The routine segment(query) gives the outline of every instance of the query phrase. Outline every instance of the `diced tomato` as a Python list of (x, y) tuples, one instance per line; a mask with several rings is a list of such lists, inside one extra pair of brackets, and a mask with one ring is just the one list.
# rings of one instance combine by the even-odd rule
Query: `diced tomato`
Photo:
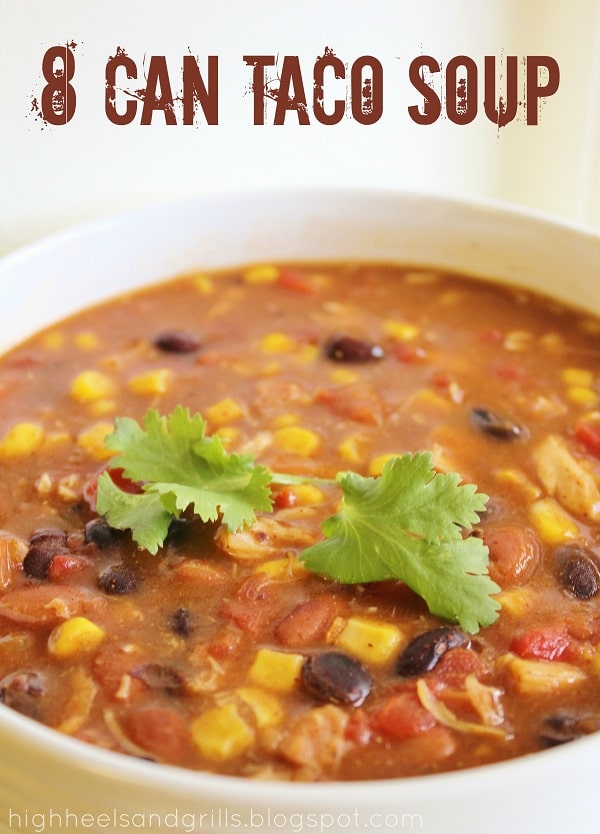
[(491, 327), (486, 327), (480, 331), (479, 336), (480, 340), (485, 343), (496, 344), (502, 341), (503, 337), (502, 331), (497, 328)]
[(83, 497), (93, 511), (95, 512), (98, 482), (99, 477), (105, 472), (108, 472), (115, 485), (124, 492), (132, 494), (140, 494), (142, 491), (142, 485), (125, 477), (123, 468), (117, 467), (111, 467), (109, 462), (96, 472), (87, 482), (83, 488)]
[(207, 652), (213, 657), (219, 660), (234, 656), (238, 653), (242, 645), (242, 633), (238, 627), (231, 622), (227, 622), (220, 627), (213, 638), (207, 646)]
[(346, 739), (355, 744), (360, 745), (368, 744), (372, 737), (373, 731), (367, 713), (363, 710), (359, 708), (352, 711), (349, 716), (348, 722), (346, 726), (345, 735)]
[(383, 399), (373, 385), (363, 382), (347, 385), (334, 389), (318, 391), (315, 396), (315, 402), (328, 408), (335, 416), (354, 420), (369, 425), (378, 425), (382, 422), (384, 410)]
[(453, 380), (452, 376), (448, 372), (442, 371), (437, 371), (433, 377), (433, 381), (436, 386), (437, 387), (443, 390), (445, 390), (449, 387)]
[(288, 509), (294, 506), (296, 502), (296, 494), (292, 488), (288, 486), (285, 486), (274, 489), (273, 493), (273, 504), (276, 509)]
[(220, 616), (224, 617), (233, 621), (242, 631), (253, 634), (259, 634), (265, 627), (270, 617), (270, 613), (268, 604), (260, 603), (253, 599), (231, 599), (224, 603), (219, 612)]
[(93, 661), (92, 672), (98, 682), (107, 696), (114, 698), (123, 692), (122, 687), (125, 676), (129, 676), (127, 681), (126, 698), (120, 698), (130, 703), (147, 692), (147, 685), (140, 679), (128, 675), (130, 671), (138, 664), (140, 659), (139, 655), (111, 645), (107, 644), (100, 647)]
[(562, 657), (566, 651), (570, 648), (571, 640), (565, 628), (557, 626), (532, 629), (514, 637), (510, 645), (511, 650), (522, 658), (531, 659), (537, 659), (554, 660)]
[(495, 364), (493, 371), (494, 375), (499, 379), (506, 382), (515, 382), (523, 379), (526, 372), (524, 366), (515, 360), (505, 359)]
[(74, 573), (81, 571), (86, 567), (88, 561), (79, 557), (68, 554), (56, 554), (51, 561), (48, 570), (48, 578), (52, 581), (57, 581), (59, 582)]
[(398, 361), (409, 364), (415, 362), (420, 361), (426, 358), (427, 354), (426, 350), (423, 347), (403, 342), (399, 342), (394, 348), (394, 355)]
[(301, 271), (289, 268), (282, 268), (277, 281), (278, 286), (285, 289), (302, 294), (310, 294), (315, 292), (317, 288), (315, 281)]
[(371, 722), (374, 730), (399, 740), (413, 738), (429, 730), (435, 726), (437, 720), (421, 704), (415, 692), (411, 690), (401, 692), (392, 696), (372, 716)]
[(600, 458), (600, 423), (596, 424), (584, 420), (580, 420), (575, 427), (575, 435), (578, 441), (583, 444), (589, 453)]
[(446, 652), (440, 659), (434, 670), (428, 675), (428, 679), (434, 680), (446, 686), (457, 688), (462, 686), (466, 677), (471, 674), (479, 675), (484, 673), (485, 666), (479, 655), (471, 649), (457, 647)]

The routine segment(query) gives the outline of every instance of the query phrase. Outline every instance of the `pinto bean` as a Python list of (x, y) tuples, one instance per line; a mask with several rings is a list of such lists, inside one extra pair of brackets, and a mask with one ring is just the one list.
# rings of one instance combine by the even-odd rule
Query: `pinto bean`
[(86, 589), (52, 583), (43, 583), (13, 589), (4, 594), (0, 600), (0, 616), (15, 622), (39, 626), (52, 626), (67, 618), (97, 610), (101, 605), (96, 594)]
[(489, 571), (491, 578), (502, 587), (514, 584), (520, 585), (526, 583), (531, 577), (539, 565), (541, 555), (539, 542), (536, 535), (531, 529), (517, 525), (504, 525), (482, 528), (481, 535), (483, 542), (489, 549)]
[(409, 677), (422, 675), (430, 671), (435, 667), (442, 656), (449, 650), (456, 647), (468, 645), (469, 641), (466, 635), (461, 630), (448, 627), (441, 627), (421, 634), (412, 640), (402, 653), (397, 664), (396, 670), (398, 674), (404, 677)]
[(181, 718), (173, 710), (157, 707), (141, 709), (132, 713), (126, 718), (124, 728), (134, 743), (155, 756), (160, 760), (175, 761), (183, 754), (186, 745), (187, 731)]
[(281, 644), (291, 647), (301, 647), (313, 643), (325, 635), (336, 614), (337, 606), (336, 596), (324, 594), (300, 603), (282, 619), (275, 628), (275, 635)]

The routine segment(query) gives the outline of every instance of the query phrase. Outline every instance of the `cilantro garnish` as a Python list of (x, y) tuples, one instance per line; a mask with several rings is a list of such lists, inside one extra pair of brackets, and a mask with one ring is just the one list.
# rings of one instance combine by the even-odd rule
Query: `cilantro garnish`
[[(459, 474), (435, 472), (429, 452), (397, 456), (386, 463), (380, 478), (363, 477), (353, 472), (339, 472), (335, 481), (342, 493), (341, 510), (323, 523), (324, 540), (304, 550), (300, 556), (308, 569), (342, 583), (363, 583), (394, 579), (402, 581), (423, 598), (432, 613), (458, 623), (471, 633), (495, 621), (500, 604), (490, 596), (501, 589), (488, 577), (488, 550), (479, 538), (462, 535), (479, 519), (478, 513), (484, 511), (487, 497), (470, 484), (461, 484)], [(105, 439), (107, 448), (117, 453), (110, 464), (122, 468), (125, 477), (141, 484), (141, 492), (134, 494), (121, 490), (106, 471), (98, 479), (97, 510), (117, 529), (130, 529), (135, 543), (155, 554), (167, 536), (170, 521), (190, 509), (204, 521), (219, 521), (233, 530), (255, 523), (256, 513), (273, 508), (269, 483), (292, 483), (323, 480), (271, 472), (248, 455), (228, 454), (217, 434), (207, 437), (204, 418), (179, 406), (167, 418), (151, 408), (146, 414), (143, 428), (132, 418), (117, 418), (114, 432)]]

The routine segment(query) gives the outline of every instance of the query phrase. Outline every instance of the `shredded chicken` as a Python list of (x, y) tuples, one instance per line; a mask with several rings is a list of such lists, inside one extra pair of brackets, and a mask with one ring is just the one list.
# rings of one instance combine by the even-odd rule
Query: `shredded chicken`
[(558, 435), (550, 434), (534, 449), (533, 456), (539, 478), (547, 492), (557, 500), (571, 513), (594, 520), (600, 519), (600, 491), (597, 482), (592, 473), (576, 460), (564, 441)]

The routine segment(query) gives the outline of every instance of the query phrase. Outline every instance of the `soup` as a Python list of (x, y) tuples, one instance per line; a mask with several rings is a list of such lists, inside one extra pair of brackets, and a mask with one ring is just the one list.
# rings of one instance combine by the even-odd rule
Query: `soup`
[[(389, 778), (471, 767), (533, 752), (595, 731), (599, 721), (598, 545), (600, 425), (596, 368), (599, 321), (527, 292), (436, 271), (361, 263), (258, 265), (224, 272), (187, 275), (87, 310), (42, 332), (5, 356), (0, 364), (0, 586), (0, 697), (6, 705), (91, 744), (170, 764), (252, 778), (317, 781)], [(211, 488), (191, 480), (172, 487), (185, 459), (201, 447)], [(157, 468), (132, 478), (141, 456)]]

